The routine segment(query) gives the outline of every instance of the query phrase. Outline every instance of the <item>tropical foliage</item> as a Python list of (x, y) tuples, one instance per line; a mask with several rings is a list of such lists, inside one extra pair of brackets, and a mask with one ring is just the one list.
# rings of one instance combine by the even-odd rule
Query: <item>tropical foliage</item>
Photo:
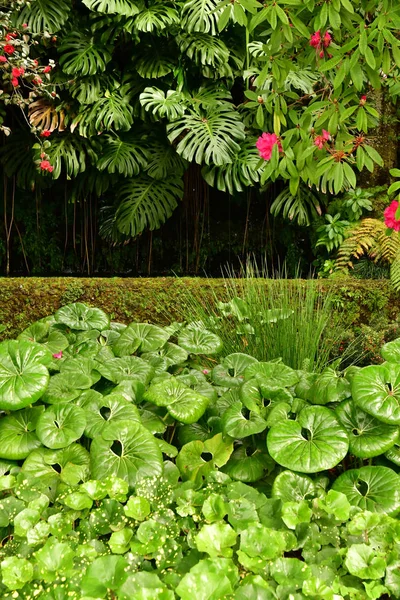
[[(313, 0), (283, 0), (265, 5), (255, 0), (228, 1), (198, 0), (160, 2), (156, 0), (86, 0), (73, 5), (68, 1), (34, 0), (11, 5), (2, 19), (2, 50), (11, 45), (12, 55), (24, 57), (29, 50), (29, 60), (56, 66), (42, 98), (31, 97), (29, 77), (21, 82), (20, 94), (29, 104), (30, 131), (25, 125), (19, 142), (4, 146), (3, 157), (7, 176), (16, 176), (18, 186), (38, 189), (51, 185), (54, 179), (73, 180), (73, 198), (82, 201), (94, 192), (105, 203), (103, 234), (118, 242), (134, 237), (146, 228), (157, 229), (171, 214), (184, 193), (180, 180), (189, 163), (199, 163), (206, 182), (230, 193), (280, 178), (287, 182), (291, 196), (278, 200), (273, 209), (306, 224), (309, 212), (319, 211), (317, 199), (308, 194), (303, 207), (298, 192), (302, 185), (334, 194), (356, 187), (356, 173), (383, 163), (367, 136), (379, 121), (372, 90), (380, 90), (394, 102), (400, 90), (397, 81), (400, 65), (399, 18), (395, 0), (339, 0), (317, 3)], [(1, 64), (6, 101), (16, 93), (10, 91), (9, 60)], [(260, 160), (254, 144), (263, 131), (269, 141), (261, 153), (266, 160)], [(46, 178), (31, 168), (32, 160), (45, 161)], [(17, 132), (19, 126), (8, 108), (5, 123)], [(45, 142), (37, 143), (31, 133), (50, 136)]]
[(136, 322), (127, 326), (113, 321), (101, 310), (79, 303), (64, 306), (53, 316), (33, 324), (17, 338), (0, 343), (0, 524), (3, 542), (0, 554), (0, 588), (3, 599), (39, 600), (98, 599), (219, 600), (223, 596), (238, 600), (302, 598), (336, 600), (357, 600), (399, 597), (399, 434), (400, 416), (398, 399), (400, 340), (388, 343), (381, 349), (385, 364), (339, 371), (333, 366), (319, 373), (290, 368), (280, 361), (260, 361), (245, 353), (227, 354), (219, 337), (195, 324), (174, 323), (165, 328)]

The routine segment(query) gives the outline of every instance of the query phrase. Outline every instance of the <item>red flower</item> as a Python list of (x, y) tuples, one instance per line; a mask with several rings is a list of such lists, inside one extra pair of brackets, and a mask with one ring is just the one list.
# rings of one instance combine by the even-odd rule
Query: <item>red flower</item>
[(52, 172), (54, 168), (50, 163), (48, 160), (42, 160), (39, 165), (41, 170), (43, 171)]
[(362, 95), (360, 99), (360, 104), (361, 106), (365, 105), (365, 104), (367, 101), (367, 97), (366, 95)]
[(14, 46), (10, 44), (6, 44), (3, 49), (6, 54), (11, 55), (15, 52), (15, 48)]
[(51, 133), (51, 131), (47, 130), (43, 130), (45, 131), (42, 131), (40, 135), (42, 136), (40, 137), (50, 137)]
[(323, 129), (321, 135), (315, 137), (314, 144), (315, 145), (320, 149), (323, 149), (325, 142), (330, 140), (331, 138), (331, 134), (327, 131)]
[(34, 59), (33, 62), (34, 66), (36, 66), (36, 68), (39, 64), (38, 60)]
[(310, 45), (315, 48), (319, 48), (321, 43), (321, 38), (320, 29), (313, 34), (312, 35), (310, 39)]
[(263, 133), (258, 139), (256, 143), (257, 148), (261, 157), (266, 160), (270, 160), (272, 155), (273, 147), (276, 145), (278, 145), (279, 152), (284, 152), (280, 141), (278, 137), (274, 132), (273, 134), (267, 133)]
[(52, 69), (52, 68), (49, 64), (48, 66), (44, 67), (43, 72), (45, 73), (49, 73)]
[(323, 39), (323, 44), (325, 48), (329, 47), (329, 46), (332, 42), (332, 37), (330, 33), (329, 32), (325, 32)]
[(324, 58), (324, 52), (322, 49), (319, 54), (320, 59), (321, 58)]
[(393, 201), (390, 206), (385, 209), (384, 213), (384, 217), (385, 225), (389, 228), (395, 231), (400, 231), (400, 220), (396, 220), (395, 216), (397, 210), (399, 206), (399, 202)]
[(5, 36), (5, 40), (8, 41), (10, 41), (17, 37), (17, 34), (15, 33), (9, 33)]
[(14, 87), (18, 87), (19, 83), (18, 79), (16, 78), (12, 78), (11, 82)]
[(43, 80), (39, 77), (35, 77), (32, 81), (33, 84), (35, 85), (39, 85), (43, 83)]
[(7, 58), (3, 55), (0, 55), (0, 63), (5, 63), (7, 62)]
[(63, 355), (63, 352), (61, 351), (57, 353), (52, 354), (53, 358), (57, 359), (61, 359)]
[(14, 67), (13, 69), (12, 67), (12, 76), (15, 77), (19, 77), (23, 75), (25, 71), (24, 68), (18, 68)]

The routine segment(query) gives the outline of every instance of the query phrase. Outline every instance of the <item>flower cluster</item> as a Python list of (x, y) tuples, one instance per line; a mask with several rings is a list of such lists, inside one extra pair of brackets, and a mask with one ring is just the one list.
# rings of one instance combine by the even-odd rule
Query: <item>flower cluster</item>
[(396, 213), (399, 207), (399, 201), (392, 201), (392, 203), (385, 209), (384, 214), (384, 221), (386, 226), (391, 229), (395, 231), (400, 231), (400, 220), (396, 220)]
[(327, 141), (331, 140), (331, 134), (323, 128), (322, 133), (322, 134), (315, 137), (314, 144), (316, 146), (320, 149), (323, 149), (324, 146)]
[(318, 30), (311, 35), (310, 41), (310, 45), (318, 51), (319, 49), (319, 54), (320, 58), (324, 58), (324, 48), (328, 48), (332, 42), (332, 36), (327, 30), (322, 37), (320, 30)]
[(261, 157), (265, 160), (270, 160), (272, 155), (273, 149), (275, 145), (278, 145), (279, 152), (283, 152), (283, 150), (281, 142), (277, 135), (274, 132), (273, 134), (264, 132), (258, 139), (256, 143), (257, 148)]

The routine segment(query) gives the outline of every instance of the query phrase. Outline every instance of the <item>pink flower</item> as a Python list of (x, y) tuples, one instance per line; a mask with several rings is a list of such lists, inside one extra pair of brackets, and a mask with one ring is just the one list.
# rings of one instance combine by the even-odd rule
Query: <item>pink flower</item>
[(210, 371), (207, 369), (203, 369), (202, 373), (205, 375), (208, 375)]
[(61, 359), (63, 355), (63, 353), (64, 352), (60, 351), (59, 352), (52, 355), (53, 357), (53, 358), (57, 359)]
[(12, 76), (17, 78), (18, 77), (22, 76), (24, 73), (24, 68), (18, 68), (14, 67), (13, 69), (12, 67)]
[(27, 28), (28, 26), (28, 24), (27, 23), (23, 23), (22, 26), (23, 28)]
[(256, 143), (257, 148), (261, 157), (265, 160), (270, 160), (272, 155), (273, 149), (275, 145), (278, 145), (279, 152), (283, 152), (282, 145), (278, 137), (275, 133), (272, 134), (264, 132), (258, 139)]
[(312, 35), (309, 42), (311, 46), (315, 48), (319, 48), (321, 43), (321, 38), (320, 29), (313, 34)]
[(39, 165), (41, 170), (44, 171), (52, 172), (54, 168), (50, 163), (48, 160), (42, 160)]
[(332, 37), (330, 33), (329, 32), (325, 32), (323, 39), (323, 44), (325, 48), (329, 47), (329, 46), (332, 42)]
[(10, 44), (6, 44), (3, 48), (4, 52), (9, 55), (11, 55), (15, 52), (15, 48), (14, 46)]
[(319, 53), (319, 57), (322, 58), (324, 58), (324, 52), (322, 49)]
[(5, 63), (7, 62), (7, 58), (3, 55), (0, 55), (0, 63)]
[(386, 226), (391, 229), (395, 231), (400, 231), (400, 220), (396, 220), (395, 216), (397, 210), (399, 206), (399, 201), (393, 201), (390, 206), (385, 209), (384, 214), (384, 221)]
[(32, 82), (35, 85), (39, 85), (43, 83), (43, 80), (39, 77), (37, 77), (33, 79)]
[(18, 87), (19, 83), (18, 79), (14, 77), (15, 78), (12, 78), (11, 82), (13, 86), (14, 87)]
[(314, 144), (315, 145), (320, 149), (323, 149), (325, 142), (330, 140), (331, 136), (329, 132), (323, 129), (321, 135), (315, 137)]
[(48, 66), (44, 67), (43, 72), (45, 73), (49, 73), (52, 69), (52, 68), (49, 64)]

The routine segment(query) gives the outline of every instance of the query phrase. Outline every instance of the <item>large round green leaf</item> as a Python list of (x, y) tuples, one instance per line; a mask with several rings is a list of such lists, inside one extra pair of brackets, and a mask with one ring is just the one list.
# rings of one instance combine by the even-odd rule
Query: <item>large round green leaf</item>
[(284, 502), (299, 502), (306, 499), (313, 499), (316, 495), (316, 489), (314, 483), (311, 478), (305, 475), (301, 475), (292, 471), (283, 471), (282, 473), (278, 474), (274, 481), (272, 488), (272, 498), (279, 498)]
[(317, 406), (309, 406), (300, 411), (296, 421), (289, 420), (273, 426), (268, 433), (267, 442), (269, 452), (273, 459), (281, 465), (292, 470), (307, 473), (318, 472), (335, 467), (347, 454), (349, 443), (347, 434), (332, 411), (325, 407)]
[(41, 443), (35, 433), (36, 424), (39, 417), (44, 410), (43, 406), (28, 408), (18, 411), (11, 415), (0, 419), (0, 458), (15, 460), (25, 459), (32, 451), (40, 447)]
[(396, 425), (385, 424), (360, 409), (352, 400), (341, 403), (335, 410), (337, 416), (347, 432), (349, 439), (349, 450), (355, 456), (362, 458), (368, 458), (377, 456), (384, 453), (394, 445), (399, 436), (399, 427)]
[[(54, 375), (50, 379), (49, 384), (45, 392), (41, 398), (41, 401), (47, 404), (54, 404), (71, 402), (81, 394), (81, 390), (85, 388), (87, 381), (86, 376), (80, 377), (80, 375), (74, 376), (70, 374), (61, 374), (59, 373)], [(85, 387), (81, 387), (82, 384)]]
[(240, 439), (257, 434), (265, 430), (267, 426), (266, 421), (256, 413), (251, 412), (243, 406), (241, 402), (236, 402), (231, 406), (229, 407), (223, 415), (222, 418), (223, 431), (231, 437)]
[(248, 447), (241, 445), (234, 451), (226, 465), (222, 467), (223, 472), (229, 475), (232, 479), (247, 483), (257, 481), (273, 470), (275, 463), (266, 452), (262, 452), (250, 446)]
[(37, 344), (24, 341), (12, 341), (0, 343), (0, 410), (17, 410), (25, 407), (37, 401), (45, 391), (49, 381), (49, 373), (43, 361), (47, 362), (49, 352), (42, 348)]
[(19, 340), (24, 340), (39, 343), (43, 345), (53, 354), (65, 350), (69, 345), (68, 339), (66, 337), (62, 332), (56, 329), (51, 329), (51, 323), (44, 321), (38, 321), (23, 331), (18, 337)]
[(119, 421), (135, 421), (140, 422), (140, 415), (136, 406), (129, 402), (121, 396), (117, 394), (113, 394), (85, 403), (84, 408), (84, 412), (86, 419), (85, 435), (90, 438), (95, 439), (103, 430), (107, 423)]
[(340, 375), (332, 368), (329, 367), (324, 370), (322, 374), (318, 376), (311, 386), (305, 398), (314, 404), (323, 405), (342, 401), (350, 397), (351, 393), (349, 381)]
[(153, 367), (147, 362), (136, 356), (127, 356), (122, 358), (117, 358), (110, 360), (106, 363), (97, 363), (96, 368), (101, 374), (105, 378), (114, 383), (118, 384), (124, 380), (135, 379), (140, 381), (146, 385), (151, 379), (154, 373)]
[(394, 515), (398, 513), (400, 509), (400, 477), (390, 468), (379, 466), (368, 466), (351, 470), (345, 472), (337, 478), (332, 487), (335, 490), (344, 493), (351, 504), (357, 506), (363, 510), (367, 510), (373, 512), (386, 513), (390, 515)]
[(191, 354), (204, 354), (211, 355), (221, 353), (223, 346), (222, 340), (215, 334), (207, 330), (187, 327), (178, 335), (178, 344), (188, 352)]
[(400, 364), (387, 363), (382, 365), (365, 367), (356, 374), (352, 382), (352, 395), (354, 400), (359, 407), (366, 412), (374, 416), (382, 422), (392, 424), (400, 424)]
[(392, 462), (398, 466), (400, 466), (400, 444), (398, 440), (385, 454), (385, 457)]
[(225, 387), (233, 387), (240, 386), (243, 381), (244, 374), (247, 367), (252, 364), (257, 363), (257, 359), (243, 353), (233, 353), (222, 359), (221, 363), (212, 369), (211, 378), (215, 384)]
[(65, 306), (59, 309), (55, 314), (56, 323), (61, 323), (75, 330), (83, 330), (96, 329), (100, 331), (109, 327), (110, 321), (107, 315), (101, 310), (97, 308), (90, 307), (82, 303), (73, 303)]
[(163, 347), (170, 337), (170, 333), (159, 326), (143, 323), (132, 323), (123, 332), (119, 341), (119, 345), (125, 337), (129, 335), (134, 339), (138, 339), (139, 343), (138, 348), (139, 352), (153, 352)]
[(60, 479), (70, 485), (76, 485), (80, 480), (85, 481), (88, 477), (90, 472), (89, 467), (90, 459), (87, 450), (78, 444), (72, 444), (66, 448), (58, 450), (53, 450), (41, 448), (30, 453), (22, 466), (22, 472), (36, 479), (41, 479), (50, 484), (52, 484)]
[(382, 346), (381, 350), (381, 354), (384, 359), (389, 362), (394, 363), (400, 364), (400, 339), (398, 339), (387, 343)]
[(39, 439), (46, 447), (53, 449), (65, 448), (73, 442), (81, 437), (85, 429), (86, 423), (85, 413), (81, 407), (68, 404), (56, 404), (48, 407), (44, 413), (39, 417), (36, 428), (36, 432)]
[(60, 372), (65, 375), (69, 375), (71, 377), (71, 381), (75, 380), (74, 387), (82, 389), (88, 389), (100, 379), (100, 374), (96, 369), (97, 363), (92, 359), (82, 356), (74, 358), (69, 358), (62, 362), (60, 368)]
[(165, 406), (170, 414), (177, 420), (183, 423), (188, 424), (194, 423), (199, 420), (206, 410), (209, 401), (208, 398), (193, 390), (172, 376), (156, 384), (151, 385), (149, 389), (145, 392), (144, 397), (146, 400), (158, 406)]
[(187, 359), (188, 355), (187, 351), (175, 344), (168, 341), (163, 347), (156, 351), (143, 353), (141, 357), (146, 360), (158, 358), (162, 358), (165, 362), (167, 368), (184, 363)]
[(268, 380), (269, 380), (269, 385), (279, 387), (290, 387), (296, 384), (299, 380), (299, 376), (297, 372), (280, 362), (274, 362), (264, 362), (254, 363), (248, 366), (245, 371), (245, 379), (248, 380), (258, 375), (259, 375)]
[(109, 476), (114, 476), (126, 480), (132, 488), (138, 479), (145, 477), (154, 477), (161, 475), (163, 463), (162, 454), (154, 437), (140, 424), (136, 422), (112, 422), (104, 428), (101, 435), (93, 440), (90, 451), (92, 476), (95, 479), (102, 479)]

